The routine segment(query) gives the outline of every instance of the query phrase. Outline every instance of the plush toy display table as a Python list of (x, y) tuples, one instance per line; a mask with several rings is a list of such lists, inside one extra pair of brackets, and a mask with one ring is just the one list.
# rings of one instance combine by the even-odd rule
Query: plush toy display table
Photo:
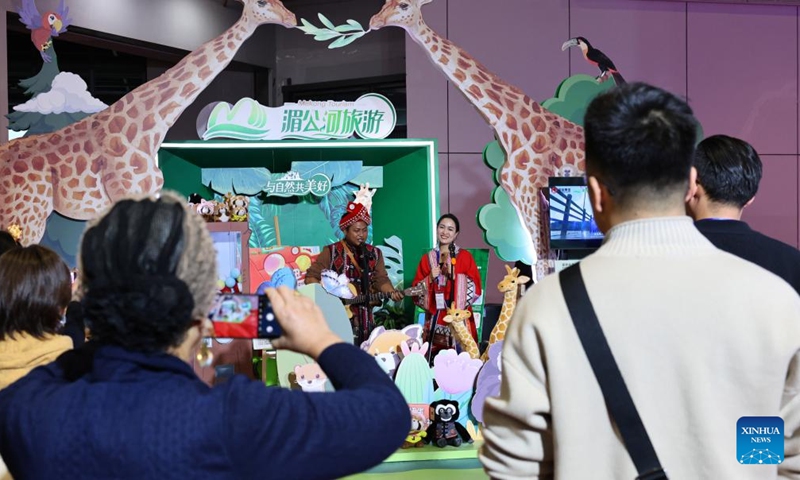
[(387, 479), (440, 480), (482, 480), (488, 478), (476, 456), (481, 443), (477, 442), (471, 445), (467, 445), (457, 448), (452, 447), (440, 448), (429, 445), (422, 448), (415, 448), (399, 450), (380, 465), (364, 473), (345, 478), (356, 480)]

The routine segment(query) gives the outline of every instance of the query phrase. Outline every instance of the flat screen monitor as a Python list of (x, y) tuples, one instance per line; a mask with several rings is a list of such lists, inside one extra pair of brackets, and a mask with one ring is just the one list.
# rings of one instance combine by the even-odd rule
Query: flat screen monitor
[(574, 249), (589, 249), (598, 248), (602, 243), (603, 235), (596, 225), (584, 177), (550, 177), (548, 186), (550, 241), (550, 248), (563, 250)]

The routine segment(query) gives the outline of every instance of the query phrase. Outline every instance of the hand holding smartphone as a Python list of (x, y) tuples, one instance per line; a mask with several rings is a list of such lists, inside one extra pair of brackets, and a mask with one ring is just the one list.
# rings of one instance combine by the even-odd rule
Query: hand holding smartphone
[(216, 337), (225, 338), (234, 338), (255, 339), (259, 338), (274, 339), (279, 337), (284, 333), (274, 313), (269, 299), (266, 295), (219, 293), (215, 299), (209, 317), (213, 324)]

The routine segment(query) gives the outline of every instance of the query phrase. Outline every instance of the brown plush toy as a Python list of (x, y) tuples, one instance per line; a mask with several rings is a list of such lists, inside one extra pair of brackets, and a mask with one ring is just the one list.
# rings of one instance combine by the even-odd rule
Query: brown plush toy
[(246, 222), (248, 219), (249, 198), (242, 195), (236, 195), (229, 198), (227, 196), (226, 199), (231, 217), (231, 221), (236, 222)]
[(230, 211), (227, 205), (224, 201), (218, 201), (215, 206), (214, 215), (214, 222), (226, 222), (230, 221)]

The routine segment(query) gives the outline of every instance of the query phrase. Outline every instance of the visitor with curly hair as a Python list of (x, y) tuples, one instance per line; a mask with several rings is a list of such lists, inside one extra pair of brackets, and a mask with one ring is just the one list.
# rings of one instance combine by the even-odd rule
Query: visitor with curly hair
[(122, 479), (205, 478), (339, 478), (377, 465), (402, 445), (410, 424), (410, 413), (402, 394), (369, 355), (335, 337), (315, 302), (285, 287), (266, 290), (284, 335), (273, 341), (274, 347), (304, 353), (319, 363), (337, 390), (332, 393), (308, 393), (264, 385), (240, 375), (211, 388), (195, 375), (189, 363), (213, 327), (208, 317), (214, 295), (217, 275), (215, 249), (202, 218), (188, 211), (178, 196), (163, 193), (158, 199), (120, 200), (105, 216), (90, 223), (82, 240), (79, 255), (83, 307), (93, 340), (46, 367), (37, 369), (0, 393), (0, 452), (13, 475), (28, 478), (109, 478)]

